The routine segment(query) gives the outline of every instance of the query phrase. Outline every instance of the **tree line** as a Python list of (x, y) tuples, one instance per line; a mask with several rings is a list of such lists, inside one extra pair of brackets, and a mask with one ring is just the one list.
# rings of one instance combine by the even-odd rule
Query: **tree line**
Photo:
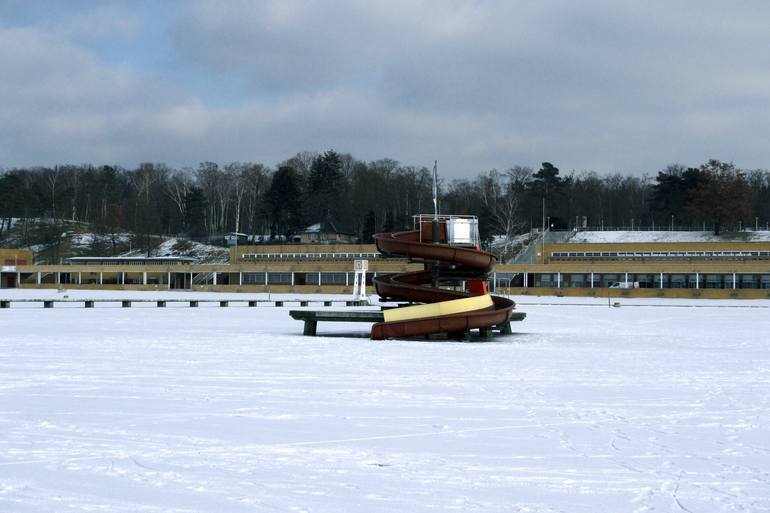
[[(428, 168), (404, 165), (390, 158), (367, 162), (330, 150), (323, 153), (301, 152), (272, 168), (259, 163), (202, 163), (195, 169), (176, 169), (161, 163), (145, 163), (130, 169), (117, 166), (71, 165), (6, 169), (0, 173), (0, 237), (12, 218), (34, 218), (87, 223), (103, 233), (134, 232), (140, 245), (149, 247), (153, 235), (203, 237), (235, 231), (253, 235), (291, 235), (316, 222), (331, 222), (339, 232), (352, 234), (362, 242), (370, 242), (372, 233), (411, 228), (413, 213), (432, 213), (432, 173)], [(766, 170), (742, 170), (729, 163), (712, 159), (697, 167), (670, 165), (652, 177), (572, 171), (564, 174), (553, 164), (545, 161), (538, 169), (515, 165), (503, 171), (489, 170), (467, 178), (441, 181), (439, 188), (442, 213), (478, 215), (483, 240), (496, 235), (511, 236), (547, 225), (552, 229), (597, 228), (653, 229), (694, 229), (733, 230), (767, 223), (770, 218), (770, 173)]]

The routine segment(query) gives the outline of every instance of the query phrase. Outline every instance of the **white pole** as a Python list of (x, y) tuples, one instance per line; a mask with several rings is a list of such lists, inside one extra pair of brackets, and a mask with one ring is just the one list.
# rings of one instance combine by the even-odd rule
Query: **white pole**
[(438, 222), (438, 214), (437, 191), (437, 159), (434, 162), (432, 191), (434, 207), (434, 220)]
[(629, 273), (625, 272), (625, 287), (628, 288), (628, 274)]
[(147, 272), (145, 271), (143, 271), (143, 285), (147, 285)]
[(216, 270), (212, 273), (213, 275), (213, 285), (217, 286), (217, 274)]
[(524, 274), (524, 288), (526, 289), (528, 286), (528, 272), (525, 271)]
[(239, 271), (239, 286), (242, 286), (243, 284), (243, 275), (242, 271)]
[(557, 288), (561, 288), (561, 273), (559, 272), (557, 272)]
[(41, 283), (41, 272), (37, 272), (37, 285), (40, 285)]
[(102, 285), (103, 285), (103, 273), (101, 270), (99, 273), (99, 284)]
[(733, 280), (733, 284), (732, 289), (735, 290), (736, 288), (736, 274), (734, 271), (732, 275)]
[(696, 272), (696, 289), (699, 289), (699, 273)]
[(167, 286), (168, 290), (171, 290), (171, 275), (170, 271), (168, 272), (167, 273)]
[(663, 274), (661, 271), (660, 276), (660, 287), (658, 288), (662, 289), (663, 287)]
[(592, 271), (590, 274), (590, 288), (593, 289), (594, 287), (594, 274)]
[(82, 285), (82, 273), (80, 270), (78, 273), (78, 285)]

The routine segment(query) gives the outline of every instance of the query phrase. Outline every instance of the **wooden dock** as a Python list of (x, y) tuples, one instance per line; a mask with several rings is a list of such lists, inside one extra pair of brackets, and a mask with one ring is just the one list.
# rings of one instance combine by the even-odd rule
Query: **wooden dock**
[(108, 298), (92, 299), (57, 298), (53, 299), (0, 299), (0, 309), (9, 309), (14, 304), (38, 304), (47, 309), (54, 308), (55, 304), (79, 304), (85, 308), (93, 308), (98, 304), (118, 304), (124, 308), (129, 308), (136, 304), (153, 304), (160, 309), (172, 304), (184, 304), (189, 307), (195, 308), (205, 304), (216, 303), (219, 307), (240, 306), (254, 307), (263, 306), (281, 307), (288, 306), (296, 306), (305, 307), (313, 305), (328, 307), (344, 305), (350, 307), (367, 306), (369, 302), (350, 300), (319, 300), (296, 298), (272, 300), (260, 299), (256, 300), (236, 298), (214, 299), (173, 298), (169, 299), (112, 299)]

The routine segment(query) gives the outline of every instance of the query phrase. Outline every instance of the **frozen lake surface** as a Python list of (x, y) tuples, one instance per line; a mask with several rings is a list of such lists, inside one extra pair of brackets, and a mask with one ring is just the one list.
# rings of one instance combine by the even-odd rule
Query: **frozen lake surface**
[[(415, 512), (476, 511), (523, 512), (770, 511), (770, 301), (725, 301), (621, 300), (621, 308), (609, 308), (603, 300), (520, 298), (528, 319), (513, 326), (516, 334), (486, 343), (368, 341), (368, 324), (319, 324), (319, 337), (301, 337), (302, 323), (289, 319), (288, 308), (148, 307), (16, 307), (0, 311), (0, 512)], [(1, 297), (58, 296), (62, 293), (2, 290)], [(70, 292), (69, 297), (108, 297), (110, 293)], [(133, 293), (132, 298), (170, 295)]]

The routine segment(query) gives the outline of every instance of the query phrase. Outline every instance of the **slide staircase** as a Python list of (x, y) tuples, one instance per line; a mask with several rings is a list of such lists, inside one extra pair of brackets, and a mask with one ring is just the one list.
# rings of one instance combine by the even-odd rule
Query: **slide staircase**
[[(438, 241), (434, 242), (430, 221), (422, 221), (418, 229), (412, 231), (381, 233), (374, 236), (378, 250), (386, 256), (405, 258), (425, 264), (423, 270), (405, 273), (376, 276), (373, 283), (382, 300), (402, 301), (423, 304), (384, 310), (384, 321), (372, 325), (371, 339), (399, 338), (444, 333), (451, 335), (464, 333), (472, 329), (488, 329), (508, 323), (515, 304), (508, 298), (486, 294), (486, 278), (495, 266), (496, 256), (473, 247), (466, 247), (450, 244), (446, 221), (439, 225)], [(468, 284), (468, 290), (455, 290), (448, 288), (462, 283)]]

